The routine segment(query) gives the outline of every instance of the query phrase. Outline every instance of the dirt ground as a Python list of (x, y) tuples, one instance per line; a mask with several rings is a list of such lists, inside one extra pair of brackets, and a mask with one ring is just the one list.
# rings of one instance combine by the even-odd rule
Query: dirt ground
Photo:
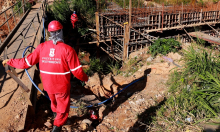
[[(0, 90), (0, 126), (1, 130), (0, 131), (4, 132), (17, 131), (23, 129), (25, 120), (26, 118), (27, 106), (28, 108), (27, 102), (23, 94), (23, 92), (21, 89), (13, 79), (8, 75), (4, 72), (4, 68), (2, 65), (2, 61), (0, 61), (0, 68), (1, 72), (0, 77), (1, 75), (0, 83), (1, 81)], [(27, 84), (29, 80), (28, 79), (26, 76), (22, 76), (24, 75), (24, 71), (22, 70), (18, 70), (17, 68), (16, 72), (18, 73), (18, 77), (21, 78), (25, 85), (26, 84)]]
[[(105, 75), (100, 75), (96, 73), (90, 77), (90, 81), (83, 87), (81, 83), (74, 78), (71, 82), (72, 87), (71, 92), (71, 101), (74, 106), (83, 107), (75, 109), (71, 108), (68, 121), (63, 127), (62, 130), (67, 132), (74, 131), (95, 131), (99, 132), (112, 131), (125, 131), (129, 132), (136, 131), (147, 131), (147, 126), (152, 119), (152, 117), (157, 109), (163, 104), (164, 97), (167, 90), (166, 82), (170, 73), (173, 68), (176, 68), (176, 66), (168, 62), (161, 56), (159, 56), (150, 61), (147, 61), (150, 55), (146, 54), (146, 49), (133, 53), (130, 57), (136, 57), (134, 56), (142, 57), (141, 61), (145, 61), (147, 62), (141, 68), (131, 76), (128, 77), (124, 77), (120, 75), (115, 76), (111, 74)], [(33, 132), (42, 131), (50, 131), (52, 128), (52, 124), (54, 119), (52, 113), (50, 109), (50, 102), (44, 97), (39, 97), (39, 100), (37, 104), (36, 113), (34, 120), (30, 120), (30, 122), (26, 124), (26, 128), (25, 131)], [(85, 106), (91, 103), (98, 103), (110, 97), (134, 81), (138, 81), (137, 82), (128, 87), (122, 92), (111, 100), (106, 103), (97, 107), (90, 108), (82, 108)], [(173, 59), (175, 63), (179, 64), (179, 60), (182, 57), (178, 54), (169, 53), (168, 57)], [(90, 111), (94, 111), (98, 116), (97, 120), (92, 119), (90, 115)], [(89, 102), (82, 101), (83, 96)]]
[[(133, 75), (129, 77), (124, 77), (120, 75), (116, 76), (109, 74), (105, 76), (97, 74), (97, 73), (90, 77), (90, 81), (83, 87), (79, 81), (73, 79), (71, 83), (72, 84), (71, 95), (71, 100), (73, 104), (82, 107), (89, 104), (89, 103), (84, 104), (79, 101), (80, 97), (76, 99), (76, 95), (88, 96), (93, 98), (96, 94), (94, 100), (96, 103), (104, 100), (110, 97), (134, 81), (138, 81), (130, 86), (117, 96), (103, 105), (97, 107), (85, 109), (84, 108), (70, 109), (69, 119), (62, 129), (64, 131), (70, 132), (71, 131), (94, 131), (101, 132), (114, 131), (130, 132), (137, 131), (139, 132), (147, 130), (147, 126), (152, 119), (152, 117), (157, 109), (163, 104), (164, 97), (167, 90), (166, 82), (171, 71), (176, 66), (168, 62), (162, 57), (157, 57), (149, 61), (145, 61), (150, 57), (146, 52), (147, 48), (137, 52), (130, 56), (131, 58), (136, 56), (139, 57), (141, 56), (146, 63)], [(1, 78), (0, 95), (0, 127), (3, 132), (17, 131), (23, 128), (26, 117), (25, 117), (28, 105), (21, 91), (16, 82), (7, 75), (5, 73), (0, 61)], [(39, 96), (36, 108), (36, 114), (27, 118), (26, 125), (24, 131), (34, 132), (45, 131), (49, 132), (52, 128), (52, 124), (54, 119), (50, 107), (50, 102), (45, 97)], [(178, 64), (181, 57), (180, 55), (171, 53), (167, 56), (173, 59)], [(98, 116), (98, 120), (91, 119), (90, 112), (95, 111)], [(19, 73), (19, 78), (25, 74), (23, 70), (16, 69), (17, 73)], [(29, 84), (29, 79), (25, 76), (21, 78), (25, 84)], [(2, 87), (5, 85), (9, 86), (11, 87)], [(7, 80), (4, 84), (3, 80)], [(42, 85), (40, 82), (38, 85)]]

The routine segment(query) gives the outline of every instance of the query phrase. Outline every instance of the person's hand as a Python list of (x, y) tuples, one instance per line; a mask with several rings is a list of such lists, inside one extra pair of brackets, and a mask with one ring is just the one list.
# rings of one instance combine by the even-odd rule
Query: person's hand
[(8, 59), (5, 60), (4, 59), (2, 63), (3, 65), (5, 68), (6, 63), (10, 60)]
[(85, 81), (86, 85), (90, 80), (89, 78), (88, 81)]

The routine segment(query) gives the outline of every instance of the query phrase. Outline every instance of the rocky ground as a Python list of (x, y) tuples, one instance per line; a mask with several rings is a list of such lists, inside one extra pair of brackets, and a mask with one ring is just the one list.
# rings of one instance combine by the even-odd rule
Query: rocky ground
[[(156, 58), (152, 59), (148, 53), (147, 55), (147, 49), (143, 49), (143, 50), (133, 53), (130, 57), (142, 58), (138, 62), (143, 64), (141, 68), (131, 76), (127, 77), (120, 75), (116, 75), (116, 76), (111, 73), (107, 75), (101, 75), (97, 73), (90, 77), (90, 81), (83, 87), (80, 82), (78, 82), (75, 80), (72, 81), (71, 100), (74, 106), (79, 106), (80, 108), (70, 110), (69, 118), (66, 125), (63, 126), (63, 131), (96, 131), (100, 132), (109, 131), (119, 131), (123, 132), (128, 131), (130, 132), (135, 131), (147, 131), (149, 125), (156, 111), (160, 106), (163, 102), (165, 94), (167, 91), (166, 81), (168, 80), (169, 75), (173, 68), (176, 68), (176, 66), (166, 61), (162, 56), (157, 56)], [(37, 109), (37, 113), (34, 120), (26, 126), (26, 131), (49, 131), (52, 129), (53, 117), (51, 113), (50, 107), (50, 103), (44, 97), (40, 97), (38, 102)], [(122, 89), (130, 84), (135, 81), (138, 81), (133, 84), (125, 89), (125, 90), (103, 105), (91, 108), (82, 108), (87, 105), (90, 104), (98, 103), (110, 97), (115, 94)], [(178, 53), (170, 53), (167, 57), (171, 58), (179, 65), (181, 57)], [(90, 113), (91, 111), (95, 111), (99, 118), (95, 120), (91, 118)], [(126, 70), (123, 66), (120, 70)]]

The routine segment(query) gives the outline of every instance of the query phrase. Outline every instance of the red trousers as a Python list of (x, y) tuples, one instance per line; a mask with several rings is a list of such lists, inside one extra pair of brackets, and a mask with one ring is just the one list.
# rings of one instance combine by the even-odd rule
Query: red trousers
[(59, 127), (65, 124), (67, 120), (69, 112), (70, 106), (70, 94), (69, 92), (67, 93), (61, 93), (53, 94), (49, 94), (49, 96), (51, 100), (51, 107), (52, 111), (57, 113), (56, 117), (53, 124), (58, 127)]

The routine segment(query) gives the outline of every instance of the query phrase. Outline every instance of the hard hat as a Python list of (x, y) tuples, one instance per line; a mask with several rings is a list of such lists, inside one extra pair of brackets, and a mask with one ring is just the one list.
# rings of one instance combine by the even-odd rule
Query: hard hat
[(55, 20), (54, 20), (50, 22), (48, 26), (48, 31), (50, 32), (57, 31), (61, 29), (63, 29), (63, 27), (61, 23)]

